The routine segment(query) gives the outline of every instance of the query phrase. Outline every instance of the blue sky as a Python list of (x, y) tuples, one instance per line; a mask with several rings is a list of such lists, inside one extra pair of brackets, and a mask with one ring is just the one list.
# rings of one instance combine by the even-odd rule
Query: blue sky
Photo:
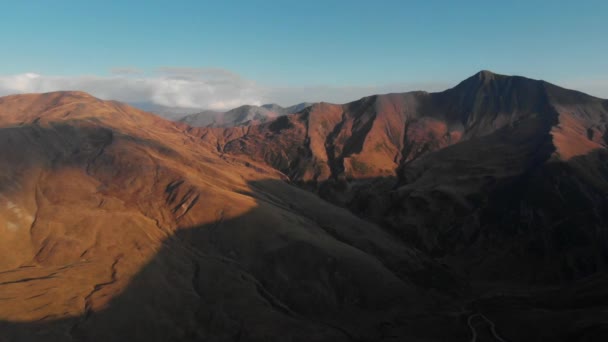
[(223, 82), (236, 79), (263, 89), (260, 101), (286, 102), (300, 100), (318, 100), (324, 94), (331, 100), (354, 99), (365, 91), (398, 91), (416, 87), (437, 90), (467, 77), (482, 69), (543, 79), (589, 92), (597, 96), (608, 97), (608, 1), (331, 1), (70, 1), (16, 1), (3, 3), (0, 13), (0, 40), (2, 44), (0, 74), (10, 81), (17, 75), (34, 74), (38, 77), (54, 77), (55, 81), (37, 89), (65, 84), (79, 85), (75, 80), (84, 77), (142, 79), (172, 78), (160, 68), (180, 68), (180, 74), (198, 70), (221, 70), (226, 73)]

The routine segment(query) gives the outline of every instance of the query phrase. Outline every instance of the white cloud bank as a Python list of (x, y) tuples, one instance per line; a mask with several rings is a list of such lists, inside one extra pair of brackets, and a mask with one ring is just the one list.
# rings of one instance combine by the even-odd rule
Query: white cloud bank
[(283, 105), (291, 105), (302, 102), (314, 102), (323, 101), (337, 103), (344, 103), (373, 94), (425, 89), (430, 91), (443, 90), (449, 86), (441, 84), (398, 84), (383, 86), (336, 86), (276, 87), (264, 86), (226, 70), (209, 68), (205, 69), (166, 67), (160, 68), (152, 75), (147, 75), (141, 69), (129, 68), (113, 68), (110, 76), (53, 76), (30, 73), (16, 75), (0, 76), (0, 96), (18, 93), (35, 93), (65, 90), (77, 90), (86, 92), (103, 99), (110, 99), (140, 105), (145, 108), (166, 107), (176, 111), (194, 109), (228, 110), (245, 104), (256, 105), (267, 103), (277, 103)]
[(219, 110), (232, 108), (244, 104), (260, 104), (261, 88), (255, 82), (246, 80), (231, 72), (219, 69), (191, 69), (163, 68), (151, 76), (140, 75), (135, 69), (118, 68), (111, 71), (116, 75), (110, 76), (49, 76), (32, 73), (4, 76), (0, 76), (0, 95), (5, 95), (19, 93), (35, 93), (65, 90), (77, 90), (86, 92), (103, 99), (109, 99), (132, 103), (149, 103), (160, 106), (182, 108), (206, 108)]

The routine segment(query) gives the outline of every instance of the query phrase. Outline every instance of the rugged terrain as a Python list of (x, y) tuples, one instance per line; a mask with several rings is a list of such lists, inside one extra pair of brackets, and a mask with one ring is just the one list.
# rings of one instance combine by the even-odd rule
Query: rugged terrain
[(261, 123), (232, 127), (194, 127), (165, 120), (117, 102), (102, 101), (79, 91), (0, 97), (0, 276), (0, 341), (407, 341), (541, 341), (604, 341), (608, 334), (606, 265), (608, 261), (608, 102), (544, 82), (483, 71), (444, 92), (376, 95), (343, 105), (320, 103)]
[(284, 176), (264, 165), (238, 158), (224, 157), (204, 146), (180, 126), (118, 103), (98, 100), (84, 93), (70, 92), (5, 97), (0, 99), (0, 156), (3, 167), (0, 177), (0, 321), (1, 339), (10, 341), (113, 340), (280, 340), (323, 341), (380, 337), (383, 324), (393, 322), (397, 316), (432, 306), (440, 295), (428, 285), (430, 278), (443, 280), (436, 287), (450, 287), (453, 292), (466, 291), (465, 283), (452, 276), (444, 267), (374, 225), (284, 182)]
[(297, 114), (283, 117), (262, 125), (224, 129), (205, 129), (192, 131), (219, 151), (230, 155), (246, 155), (273, 166), (301, 186), (315, 191), (322, 197), (350, 209), (356, 214), (374, 221), (433, 255), (460, 266), (477, 278), (551, 282), (582, 277), (606, 269), (608, 209), (608, 101), (558, 87), (546, 82), (482, 71), (451, 89), (438, 93), (417, 92), (371, 96), (345, 105), (317, 104)]

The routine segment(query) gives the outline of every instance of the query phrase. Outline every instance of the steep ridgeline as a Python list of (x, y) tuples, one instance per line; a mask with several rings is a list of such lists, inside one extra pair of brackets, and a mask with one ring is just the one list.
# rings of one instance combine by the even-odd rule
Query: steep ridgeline
[(308, 107), (312, 104), (306, 103), (302, 103), (288, 107), (282, 107), (276, 104), (268, 104), (260, 106), (244, 105), (225, 112), (215, 111), (205, 111), (198, 113), (188, 115), (180, 119), (179, 121), (194, 127), (228, 127), (245, 126), (263, 123), (276, 118), (280, 116), (295, 113)]
[(608, 102), (579, 92), (564, 89), (546, 82), (482, 71), (448, 90), (438, 93), (416, 92), (370, 96), (344, 105), (318, 103), (298, 113), (256, 126), (191, 131), (221, 152), (233, 155), (247, 155), (271, 165), (297, 183), (319, 193), (322, 197), (349, 208), (356, 214), (376, 221), (410, 241), (417, 241), (419, 247), (462, 267), (482, 278), (510, 278), (545, 281), (582, 277), (603, 268), (608, 260), (606, 193), (608, 186), (606, 147), (608, 140)]

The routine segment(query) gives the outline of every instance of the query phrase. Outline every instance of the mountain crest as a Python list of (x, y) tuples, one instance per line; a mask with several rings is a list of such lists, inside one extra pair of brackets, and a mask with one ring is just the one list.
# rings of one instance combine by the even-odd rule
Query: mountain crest
[(490, 81), (494, 79), (498, 76), (502, 76), (503, 75), (499, 75), (491, 71), (487, 70), (482, 70), (480, 71), (473, 76), (476, 77), (480, 80), (485, 81)]

